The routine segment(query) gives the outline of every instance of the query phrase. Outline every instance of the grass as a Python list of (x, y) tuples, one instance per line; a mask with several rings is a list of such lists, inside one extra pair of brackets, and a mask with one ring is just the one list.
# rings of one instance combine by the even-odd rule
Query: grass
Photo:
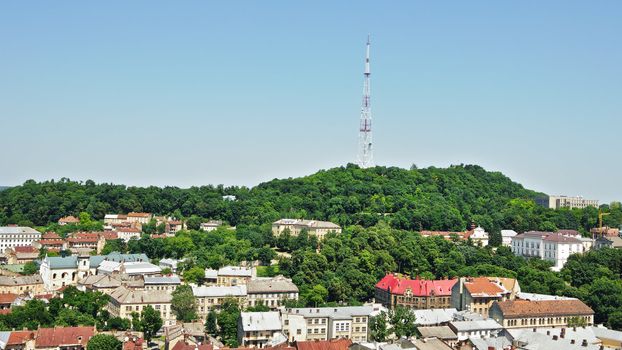
[(272, 277), (278, 275), (280, 271), (279, 266), (280, 265), (272, 265), (270, 266), (257, 266), (257, 276), (260, 277)]

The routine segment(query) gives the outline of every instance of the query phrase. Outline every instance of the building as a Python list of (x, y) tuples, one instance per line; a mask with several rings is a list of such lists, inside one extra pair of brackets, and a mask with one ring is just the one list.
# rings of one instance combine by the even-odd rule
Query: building
[(105, 237), (102, 232), (77, 232), (70, 237), (66, 238), (66, 248), (70, 250), (75, 253), (80, 252), (87, 252), (94, 251), (99, 254), (103, 249), (105, 245), (106, 241)]
[(131, 212), (127, 214), (127, 221), (131, 223), (140, 223), (141, 225), (146, 224), (148, 224), (153, 217), (154, 216), (150, 213), (136, 212)]
[(279, 338), (278, 336), (281, 332), (281, 321), (279, 312), (270, 311), (272, 312), (242, 312), (238, 322), (238, 343), (244, 347), (263, 348), (269, 345), (275, 345), (274, 340)]
[(536, 199), (536, 203), (547, 208), (553, 209), (568, 208), (577, 208), (581, 209), (585, 208), (589, 206), (599, 207), (598, 200), (592, 200), (586, 199), (580, 196), (571, 197), (559, 195), (560, 196), (549, 196), (543, 197)]
[(283, 303), (288, 300), (298, 300), (299, 294), (298, 287), (289, 279), (282, 276), (278, 276), (271, 278), (255, 278), (247, 281), (248, 305), (251, 306), (264, 305), (274, 309), (285, 304)]
[(168, 293), (172, 293), (177, 287), (181, 285), (181, 281), (179, 276), (175, 275), (163, 276), (152, 276), (144, 275), (144, 289), (147, 291), (152, 291), (159, 292), (163, 291)]
[(473, 242), (476, 245), (482, 246), (487, 246), (489, 241), (489, 235), (482, 227), (478, 226), (469, 231), (468, 230), (469, 237)]
[(272, 232), (274, 236), (278, 236), (286, 230), (289, 230), (291, 236), (298, 236), (302, 230), (306, 230), (310, 236), (316, 236), (320, 241), (327, 234), (330, 232), (341, 233), (342, 231), (340, 226), (331, 222), (311, 220), (293, 219), (282, 219), (272, 223)]
[(417, 325), (422, 326), (434, 326), (445, 325), (454, 319), (458, 311), (454, 308), (447, 309), (417, 309), (412, 311), (415, 315), (415, 321)]
[(223, 224), (222, 221), (218, 220), (211, 220), (207, 222), (205, 222), (200, 224), (200, 229), (204, 231), (210, 232), (215, 230)]
[(106, 214), (104, 217), (104, 224), (108, 225), (124, 223), (128, 221), (128, 219), (127, 215), (121, 214)]
[(295, 346), (296, 350), (346, 350), (350, 349), (353, 344), (351, 339), (340, 338), (338, 339), (325, 340), (303, 341), (296, 341)]
[(129, 226), (127, 227), (120, 227), (116, 229), (116, 233), (118, 237), (118, 239), (122, 239), (123, 241), (127, 243), (130, 239), (134, 238), (135, 239), (139, 239), (142, 233), (141, 229)]
[(205, 319), (210, 311), (220, 309), (220, 307), (227, 299), (234, 299), (241, 308), (245, 308), (247, 304), (247, 291), (245, 285), (239, 285), (237, 286), (192, 286), (193, 293), (197, 302), (197, 309), (199, 317)]
[(451, 307), (451, 292), (453, 287), (457, 280), (425, 280), (417, 279), (413, 280), (398, 274), (388, 274), (375, 285), (375, 297), (378, 302), (391, 309), (400, 306), (417, 309), (434, 309)]
[(33, 242), (32, 246), (38, 249), (44, 249), (50, 252), (59, 252), (65, 248), (66, 244), (65, 240), (57, 234), (53, 232), (45, 232), (41, 237), (41, 239)]
[(618, 228), (613, 228), (605, 226), (601, 228), (597, 227), (590, 230), (590, 232), (594, 238), (601, 236), (612, 237), (619, 237), (620, 235), (620, 229)]
[(67, 217), (63, 217), (58, 220), (58, 225), (62, 226), (70, 224), (76, 224), (80, 223), (80, 220), (77, 218), (73, 216), (65, 216)]
[(458, 343), (458, 337), (456, 333), (448, 326), (430, 326), (426, 327), (417, 327), (417, 329), (422, 338), (436, 338), (453, 347)]
[(287, 337), (290, 342), (296, 341), (313, 340), (327, 340), (335, 338), (345, 338), (350, 339), (356, 342), (366, 342), (368, 339), (368, 326), (369, 318), (378, 314), (386, 309), (379, 304), (372, 304), (363, 306), (337, 307), (305, 308), (289, 308), (282, 311), (283, 332)]
[(11, 226), (0, 227), (0, 253), (4, 253), (7, 248), (14, 248), (20, 246), (31, 246), (33, 242), (41, 238), (41, 233), (29, 227)]
[(185, 229), (187, 227), (186, 226), (182, 221), (178, 220), (170, 220), (166, 223), (165, 228), (166, 235), (173, 236), (178, 232)]
[(516, 294), (521, 291), (518, 282), (514, 279), (510, 278), (488, 277), (477, 277), (473, 278), (461, 277), (453, 287), (451, 294), (452, 306), (458, 310), (465, 310), (477, 313), (484, 317), (488, 317), (490, 308), (495, 301), (515, 300)]
[(159, 267), (163, 270), (167, 268), (171, 270), (171, 272), (175, 273), (177, 272), (178, 264), (184, 260), (180, 260), (168, 258), (164, 258), (159, 261)]
[(502, 242), (502, 246), (511, 247), (512, 243), (512, 239), (518, 234), (516, 231), (512, 230), (501, 230)]
[(35, 342), (35, 350), (82, 350), (86, 349), (87, 344), (90, 338), (95, 335), (95, 327), (91, 326), (82, 326), (80, 327), (66, 327), (40, 328), (36, 331)]
[(114, 261), (106, 260), (101, 262), (97, 269), (97, 274), (124, 274), (130, 276), (144, 276), (161, 274), (161, 270), (159, 266), (152, 264), (147, 261)]
[(622, 238), (618, 236), (599, 236), (595, 241), (594, 245), (595, 249), (607, 248), (622, 249)]
[(591, 308), (578, 299), (573, 299), (569, 300), (541, 300), (537, 301), (525, 300), (508, 300), (494, 303), (490, 310), (490, 317), (494, 319), (506, 328), (561, 327), (567, 326), (569, 321), (575, 318), (584, 319), (587, 325), (592, 325), (594, 312)]
[(4, 253), (8, 264), (23, 264), (37, 260), (39, 257), (39, 250), (32, 246), (18, 246), (13, 248), (7, 248)]
[(0, 276), (0, 293), (11, 293), (21, 295), (39, 295), (45, 293), (43, 282), (41, 276), (37, 274), (26, 276), (16, 276), (12, 277), (8, 276)]
[(252, 267), (226, 266), (217, 270), (211, 269), (205, 269), (205, 283), (209, 285), (228, 286), (245, 285), (254, 277), (256, 276), (256, 269)]
[(486, 320), (470, 321), (453, 321), (449, 323), (449, 327), (455, 332), (459, 341), (464, 341), (472, 337), (477, 337), (486, 338), (495, 337), (503, 331), (503, 327), (496, 321), (492, 319), (484, 319)]
[(118, 275), (88, 275), (77, 282), (77, 288), (82, 291), (97, 291), (101, 292), (105, 294), (109, 294), (113, 291), (119, 287), (123, 285), (122, 276)]
[(527, 258), (532, 257), (538, 257), (544, 260), (550, 261), (555, 265), (551, 268), (555, 271), (559, 271), (565, 264), (568, 258), (572, 254), (583, 253), (585, 249), (583, 242), (579, 239), (571, 236), (567, 236), (560, 233), (534, 231), (530, 231), (516, 236), (512, 239), (512, 244), (511, 249), (515, 255), (522, 256)]
[(160, 313), (164, 326), (168, 326), (176, 324), (176, 317), (171, 309), (171, 303), (172, 297), (170, 293), (153, 293), (152, 291), (140, 290), (132, 290), (122, 286), (114, 290), (110, 295), (110, 300), (107, 308), (112, 317), (119, 317), (131, 320), (133, 312), (141, 313), (145, 307), (150, 306)]
[(447, 344), (443, 340), (436, 338), (423, 338), (419, 339), (413, 340), (414, 350), (452, 350), (453, 348)]

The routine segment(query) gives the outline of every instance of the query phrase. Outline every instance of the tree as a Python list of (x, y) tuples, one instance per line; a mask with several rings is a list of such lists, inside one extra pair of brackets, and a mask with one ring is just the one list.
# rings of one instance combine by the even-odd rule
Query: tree
[(189, 283), (195, 283), (201, 285), (203, 282), (205, 278), (205, 270), (197, 266), (195, 266), (187, 270), (183, 273), (184, 280)]
[(407, 337), (407, 338), (411, 337), (416, 334), (416, 322), (415, 314), (407, 308), (398, 305), (395, 309), (389, 311), (389, 321), (392, 326), (393, 333), (395, 334), (396, 338)]
[(580, 327), (587, 326), (587, 321), (582, 317), (574, 316), (576, 317), (570, 317), (568, 320), (568, 327)]
[(196, 300), (193, 293), (192, 289), (188, 284), (178, 286), (172, 294), (171, 307), (177, 318), (177, 320), (184, 322), (191, 322), (197, 318), (196, 309)]
[(370, 330), (371, 340), (378, 342), (385, 342), (388, 335), (387, 320), (387, 316), (386, 312), (382, 311), (379, 315), (370, 318), (369, 328)]
[(205, 329), (206, 333), (212, 336), (216, 336), (218, 332), (218, 330), (216, 322), (217, 316), (216, 318), (216, 313), (212, 310), (208, 313), (205, 324)]
[(221, 310), (217, 317), (217, 322), (222, 341), (226, 346), (233, 347), (238, 347), (237, 336), (238, 321), (240, 317), (240, 310), (236, 300), (232, 299), (226, 299), (221, 306)]
[(88, 350), (122, 350), (122, 342), (116, 339), (114, 336), (106, 334), (97, 334), (90, 338), (87, 345)]
[(163, 326), (163, 321), (159, 312), (152, 307), (148, 305), (142, 311), (140, 319), (140, 324), (146, 340), (150, 341), (157, 332)]
[(39, 268), (37, 264), (33, 261), (28, 261), (24, 266), (22, 272), (20, 272), (20, 274), (25, 275), (32, 275), (39, 272)]
[(130, 330), (131, 328), (131, 321), (125, 318), (115, 317), (113, 317), (107, 320), (107, 328), (111, 330)]
[(195, 215), (192, 215), (191, 217), (186, 220), (186, 226), (188, 230), (199, 230), (200, 228), (200, 226), (203, 220), (199, 217)]
[(316, 306), (317, 306), (324, 303), (325, 302), (328, 295), (328, 292), (326, 288), (320, 284), (316, 285), (305, 294), (305, 298), (306, 298), (308, 302)]

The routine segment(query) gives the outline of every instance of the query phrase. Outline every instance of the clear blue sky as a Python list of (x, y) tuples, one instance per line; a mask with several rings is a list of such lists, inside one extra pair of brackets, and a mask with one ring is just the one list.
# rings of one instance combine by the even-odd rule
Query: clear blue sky
[(0, 3), (0, 127), (2, 142), (0, 184), (17, 185), (30, 178), (40, 180), (63, 177), (138, 185), (254, 184), (277, 177), (298, 176), (355, 161), (362, 83), (364, 45), (367, 34), (372, 34), (372, 97), (376, 164), (404, 167), (472, 163), (503, 172), (529, 188), (554, 194), (581, 195), (606, 201), (622, 199), (620, 142), (622, 135), (622, 1), (394, 1), (390, 2), (286, 1), (97, 1), (4, 1)]

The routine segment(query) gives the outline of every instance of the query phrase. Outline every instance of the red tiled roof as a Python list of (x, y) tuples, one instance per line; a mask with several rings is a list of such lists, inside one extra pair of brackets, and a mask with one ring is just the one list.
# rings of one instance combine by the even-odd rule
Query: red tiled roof
[(64, 223), (79, 223), (80, 221), (79, 219), (73, 216), (66, 216), (68, 217), (64, 217), (58, 220), (59, 223), (63, 222)]
[(467, 239), (472, 235), (473, 231), (474, 230), (464, 232), (460, 232), (440, 231), (429, 231), (425, 230), (420, 232), (421, 235), (425, 237), (440, 236), (441, 236), (445, 239), (451, 239), (451, 236), (455, 234), (460, 239), (466, 240)]
[(388, 274), (376, 284), (376, 288), (387, 290), (392, 294), (402, 295), (409, 289), (413, 296), (429, 296), (433, 295), (440, 296), (450, 296), (452, 287), (457, 281), (457, 279), (449, 280), (427, 280), (411, 279), (394, 274)]
[(105, 240), (113, 240), (118, 239), (118, 234), (115, 232), (104, 232), (103, 235)]
[(115, 231), (120, 232), (125, 232), (138, 233), (142, 232), (141, 230), (133, 227), (121, 227), (123, 228), (119, 228)]
[(123, 350), (142, 350), (142, 346), (144, 341), (142, 338), (139, 338), (135, 340), (136, 341), (130, 339), (123, 344)]
[(9, 304), (13, 303), (18, 296), (17, 294), (9, 293), (0, 293), (0, 304)]
[(40, 328), (37, 332), (35, 343), (35, 348), (51, 348), (69, 345), (81, 345), (85, 346), (90, 338), (94, 335), (95, 329), (94, 327), (56, 327), (54, 328)]
[(151, 234), (151, 236), (150, 237), (154, 239), (162, 238), (166, 238), (167, 236), (164, 234)]
[(182, 225), (182, 222), (177, 220), (172, 220), (168, 222), (168, 224), (173, 225)]
[(46, 232), (41, 236), (42, 240), (60, 240), (62, 239), (57, 233), (53, 232)]
[(127, 217), (150, 217), (151, 215), (151, 213), (133, 212), (131, 212), (127, 214)]
[(578, 299), (573, 299), (569, 300), (544, 300), (540, 301), (518, 300), (495, 302), (503, 314), (504, 318), (520, 317), (518, 318), (538, 316), (536, 317), (562, 316), (585, 315), (593, 315), (594, 311), (588, 306)]
[(341, 339), (324, 340), (318, 341), (297, 341), (294, 346), (299, 350), (347, 350), (352, 343), (350, 339), (339, 338)]
[(34, 339), (35, 335), (35, 331), (12, 331), (9, 336), (9, 338), (7, 342), (7, 345), (19, 345), (24, 344), (27, 340)]
[(52, 246), (61, 245), (65, 242), (63, 240), (47, 239), (42, 239), (38, 241), (39, 243), (40, 244), (44, 246)]
[(464, 283), (465, 288), (467, 289), (472, 296), (485, 296), (496, 297), (501, 295), (507, 292), (503, 287), (491, 280), (487, 277), (475, 277), (477, 278), (468, 279)]
[(37, 253), (38, 251), (38, 249), (37, 249), (32, 246), (15, 246), (17, 247), (13, 247), (14, 252), (17, 253)]
[(193, 344), (188, 344), (183, 341), (178, 341), (172, 349), (173, 350), (196, 350), (194, 349), (203, 350), (213, 350), (213, 348), (212, 344), (202, 344), (197, 346)]

